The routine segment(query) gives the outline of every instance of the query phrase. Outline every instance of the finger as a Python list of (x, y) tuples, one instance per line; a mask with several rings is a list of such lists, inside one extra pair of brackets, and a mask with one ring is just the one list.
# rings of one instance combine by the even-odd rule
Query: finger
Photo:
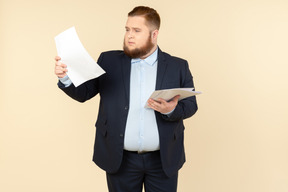
[(58, 61), (54, 64), (58, 67), (67, 68), (67, 65), (61, 62), (62, 61)]
[(167, 101), (162, 98), (160, 98), (157, 100), (161, 103), (166, 103)]
[(57, 66), (61, 66), (62, 63), (60, 61), (56, 61), (55, 64)]
[(67, 68), (67, 65), (60, 62), (61, 64), (62, 69), (63, 68)]
[(151, 105), (153, 106), (150, 106), (150, 108), (156, 111), (157, 111), (157, 107), (155, 105)]
[(155, 101), (154, 99), (149, 99), (148, 101), (151, 105), (152, 106), (157, 106), (158, 103), (159, 105), (159, 101)]
[(173, 101), (178, 101), (178, 100), (180, 97), (180, 95), (176, 95), (173, 99)]
[(153, 103), (158, 103), (160, 102), (151, 98), (147, 101)]
[(68, 71), (67, 68), (64, 68), (60, 66), (56, 66), (55, 69), (55, 73), (57, 70), (57, 73), (66, 73)]
[(61, 60), (61, 57), (59, 56), (55, 56), (55, 60), (57, 61)]
[(66, 76), (68, 74), (64, 73), (55, 73), (57, 77), (62, 78)]
[(149, 98), (151, 99), (148, 99), (147, 103), (152, 106), (153, 100), (154, 99)]
[(60, 73), (65, 73), (69, 71), (66, 69), (58, 69), (57, 71)]
[(153, 109), (153, 105), (151, 103), (147, 103), (148, 107), (152, 109)]
[(157, 109), (161, 108), (161, 104), (162, 106), (163, 104), (159, 102), (153, 102), (152, 105), (154, 108), (154, 109), (158, 110)]
[(64, 68), (60, 65), (56, 65), (58, 66), (55, 66), (55, 69), (64, 71), (66, 68)]
[(55, 69), (55, 73), (60, 74), (66, 73), (67, 71), (67, 69), (57, 68), (59, 69)]
[(63, 73), (63, 71), (59, 70), (55, 70), (55, 74), (58, 75), (64, 74)]
[(148, 106), (153, 109), (155, 109), (155, 103), (156, 103), (153, 99), (149, 99), (148, 102)]

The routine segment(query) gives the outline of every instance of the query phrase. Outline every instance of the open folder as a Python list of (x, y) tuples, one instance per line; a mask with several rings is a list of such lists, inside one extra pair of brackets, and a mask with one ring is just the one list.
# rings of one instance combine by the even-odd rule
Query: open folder
[[(153, 92), (149, 98), (149, 99), (151, 98), (157, 101), (160, 97), (161, 98), (167, 101), (171, 100), (174, 97), (178, 95), (180, 95), (179, 99), (178, 99), (179, 101), (188, 97), (194, 96), (202, 93), (199, 91), (194, 91), (193, 92), (194, 88), (172, 88), (174, 89), (169, 89), (157, 90)], [(144, 107), (148, 107), (147, 105)]]

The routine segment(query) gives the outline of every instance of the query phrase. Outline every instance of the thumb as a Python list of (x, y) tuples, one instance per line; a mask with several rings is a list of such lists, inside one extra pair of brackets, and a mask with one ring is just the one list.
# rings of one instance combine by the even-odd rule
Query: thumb
[(178, 99), (180, 98), (180, 95), (176, 95), (172, 100), (175, 102), (179, 100)]
[(55, 60), (57, 61), (61, 60), (61, 57), (59, 56), (55, 56)]

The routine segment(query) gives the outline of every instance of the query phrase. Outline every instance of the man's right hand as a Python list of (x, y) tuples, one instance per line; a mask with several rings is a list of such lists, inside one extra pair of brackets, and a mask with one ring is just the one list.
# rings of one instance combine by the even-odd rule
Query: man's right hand
[(66, 76), (67, 74), (65, 73), (69, 70), (67, 70), (67, 65), (66, 65), (62, 63), (61, 63), (60, 59), (61, 61), (61, 57), (57, 56), (55, 58), (56, 63), (55, 61), (55, 72), (56, 76), (59, 76), (57, 77), (62, 78)]

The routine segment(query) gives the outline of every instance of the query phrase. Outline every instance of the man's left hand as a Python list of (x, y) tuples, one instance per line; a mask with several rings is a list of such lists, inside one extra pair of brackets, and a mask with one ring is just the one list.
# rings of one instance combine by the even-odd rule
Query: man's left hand
[(148, 103), (148, 106), (156, 111), (161, 112), (159, 113), (165, 114), (170, 112), (175, 108), (178, 103), (178, 98), (179, 100), (180, 95), (178, 95), (174, 97), (169, 101), (168, 102), (161, 98), (160, 97), (157, 101), (150, 98), (147, 103)]

